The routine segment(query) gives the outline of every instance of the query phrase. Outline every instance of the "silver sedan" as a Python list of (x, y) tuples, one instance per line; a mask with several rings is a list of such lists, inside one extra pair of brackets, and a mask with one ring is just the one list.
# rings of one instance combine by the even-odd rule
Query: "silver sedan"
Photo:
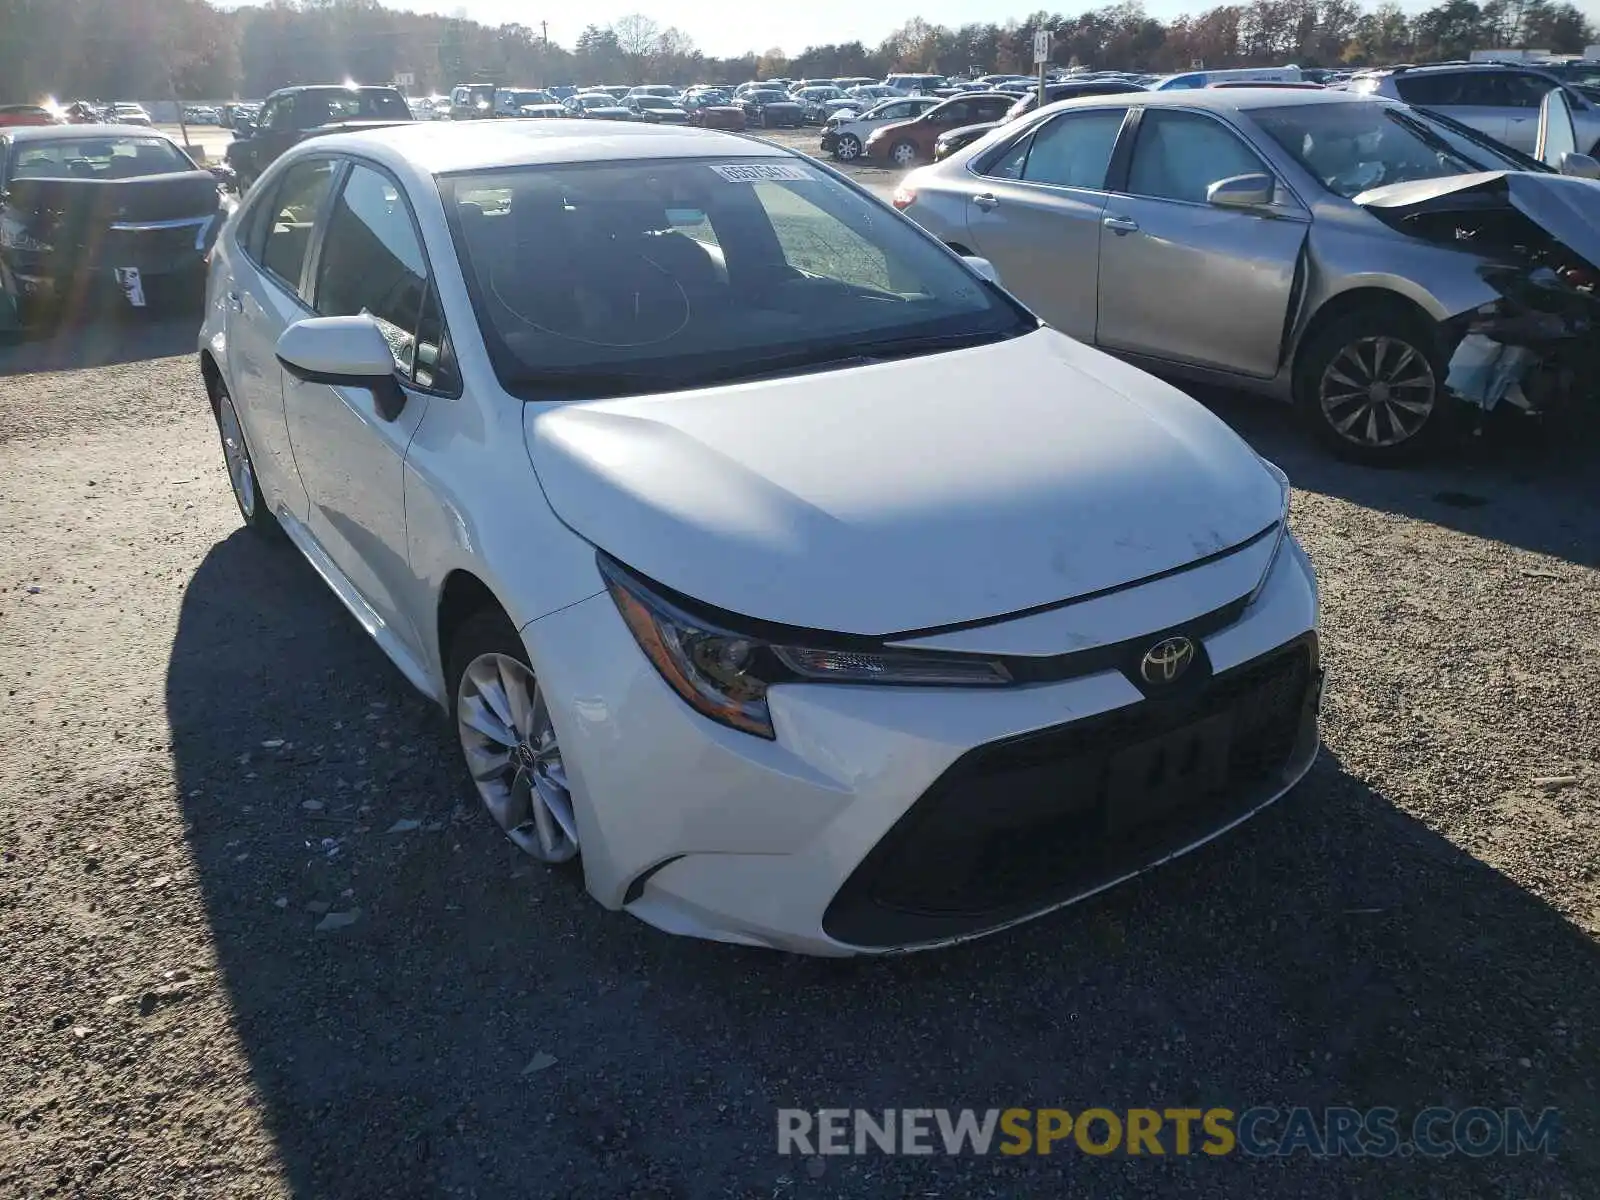
[(1528, 257), (1505, 223), (1486, 219), (1496, 200), (1455, 203), (1451, 193), (1483, 186), (1484, 172), (1515, 172), (1514, 180), (1561, 191), (1559, 205), (1594, 212), (1600, 185), (1548, 173), (1539, 163), (1453, 122), (1396, 103), (1336, 92), (1235, 89), (1085, 98), (1054, 104), (906, 177), (895, 200), (899, 207), (960, 253), (989, 259), (1006, 287), (1060, 330), (1156, 371), (1260, 392), (1300, 403), (1314, 430), (1342, 454), (1371, 461), (1400, 459), (1434, 441), (1449, 422), (1444, 400), (1452, 350), (1476, 315), (1504, 300), (1484, 272), (1487, 262)]

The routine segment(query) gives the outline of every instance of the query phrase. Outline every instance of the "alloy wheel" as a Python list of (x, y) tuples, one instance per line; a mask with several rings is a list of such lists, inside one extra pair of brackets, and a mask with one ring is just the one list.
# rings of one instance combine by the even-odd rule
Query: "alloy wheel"
[(1402, 338), (1375, 334), (1351, 341), (1330, 360), (1320, 379), (1318, 397), (1324, 419), (1337, 435), (1361, 447), (1393, 447), (1409, 440), (1420, 431), (1433, 412), (1437, 396), (1437, 379), (1426, 355)]
[(500, 653), (486, 653), (472, 660), (461, 677), (457, 707), (458, 732), (470, 773), (488, 811), (514, 845), (535, 858), (548, 863), (566, 862), (578, 854), (578, 838), (570, 789), (548, 708), (532, 669), (516, 659)]
[(218, 421), (228, 474), (239, 507), (247, 519), (255, 515), (256, 490), (253, 468), (246, 450), (239, 421), (230, 396), (225, 392), (220, 395), (218, 403)]
[(835, 152), (837, 157), (842, 161), (852, 161), (859, 157), (862, 148), (859, 140), (852, 135), (846, 134), (839, 139)]
[(904, 167), (912, 165), (917, 157), (917, 149), (911, 142), (901, 142), (892, 147), (890, 154), (891, 159), (897, 166)]

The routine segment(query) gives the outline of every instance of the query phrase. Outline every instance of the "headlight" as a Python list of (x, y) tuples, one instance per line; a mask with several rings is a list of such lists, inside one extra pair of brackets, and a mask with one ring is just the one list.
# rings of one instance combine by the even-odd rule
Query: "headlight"
[(742, 633), (694, 615), (659, 594), (623, 566), (600, 552), (596, 560), (614, 603), (644, 654), (671, 688), (696, 711), (727, 726), (769, 739), (775, 738), (766, 699), (767, 688), (774, 683), (803, 681), (938, 686), (998, 686), (1013, 680), (1003, 663), (968, 655), (914, 653), (888, 649), (811, 646)]
[(53, 251), (53, 246), (34, 237), (18, 226), (7, 223), (0, 223), (0, 248), (4, 248), (27, 252), (48, 253)]
[(1287, 535), (1292, 491), (1288, 477), (1277, 465), (1258, 455), (1258, 459), (1279, 485), (1281, 490), (1281, 509), (1276, 527), (1269, 536), (1273, 539), (1272, 550), (1264, 570), (1247, 600), (1247, 606), (1254, 603), (1264, 588), (1273, 570)]

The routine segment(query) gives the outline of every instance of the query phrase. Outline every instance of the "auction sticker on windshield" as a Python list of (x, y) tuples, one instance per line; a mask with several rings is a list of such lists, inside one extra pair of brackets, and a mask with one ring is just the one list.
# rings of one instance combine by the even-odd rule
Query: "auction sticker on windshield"
[(745, 183), (792, 180), (805, 181), (815, 180), (816, 175), (803, 166), (784, 164), (742, 164), (738, 165), (710, 165), (712, 170), (730, 182)]

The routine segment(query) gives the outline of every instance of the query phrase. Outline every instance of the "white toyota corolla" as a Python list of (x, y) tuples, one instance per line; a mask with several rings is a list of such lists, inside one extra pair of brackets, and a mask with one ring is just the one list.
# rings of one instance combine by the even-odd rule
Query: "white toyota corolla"
[(237, 501), (252, 529), (291, 540), (408, 679), (451, 714), (474, 787), (513, 843), (548, 863), (578, 857), (592, 896), (672, 932), (829, 955), (929, 946), (991, 931), (1078, 899), (1206, 841), (1282, 795), (1315, 758), (1320, 685), (1313, 572), (1287, 527), (1288, 482), (1209, 412), (1169, 386), (1044, 327), (986, 276), (833, 171), (762, 141), (708, 131), (586, 121), (404, 126), (321, 138), (292, 149), (262, 176), (215, 243), (199, 355)]

